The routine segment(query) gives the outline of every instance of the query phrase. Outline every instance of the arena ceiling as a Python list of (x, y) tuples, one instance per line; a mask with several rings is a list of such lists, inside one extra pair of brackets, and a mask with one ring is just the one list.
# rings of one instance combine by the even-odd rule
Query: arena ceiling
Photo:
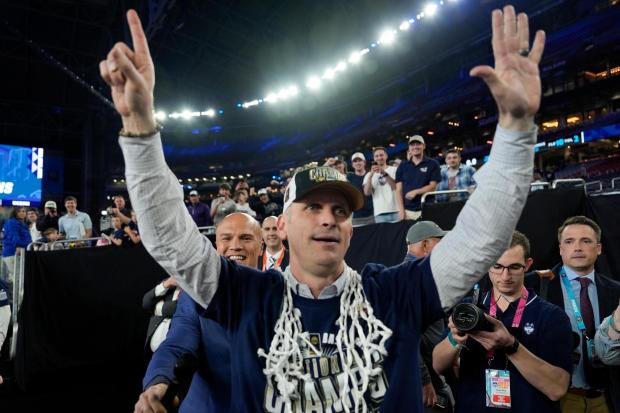
[[(440, 121), (490, 105), (482, 83), (468, 78), (469, 67), (490, 60), (489, 11), (504, 4), (493, 0), (457, 0), (434, 19), (427, 19), (391, 47), (374, 52), (358, 66), (316, 94), (303, 95), (290, 102), (244, 109), (236, 108), (237, 103), (263, 96), (270, 90), (294, 82), (303, 85), (307, 77), (374, 41), (384, 26), (397, 26), (401, 20), (422, 9), (427, 1), (294, 1), (270, 0), (238, 1), (192, 0), (178, 1), (50, 0), (3, 0), (0, 53), (4, 66), (0, 98), (0, 141), (55, 148), (76, 161), (104, 156), (108, 159), (89, 170), (104, 177), (122, 173), (122, 165), (114, 140), (120, 122), (104, 101), (110, 94), (98, 76), (98, 63), (116, 40), (129, 41), (123, 15), (127, 8), (136, 8), (143, 18), (156, 68), (156, 106), (168, 111), (199, 110), (209, 107), (224, 111), (214, 118), (198, 118), (188, 123), (179, 119), (166, 121), (164, 140), (169, 164), (181, 175), (210, 176), (216, 174), (250, 172), (269, 173), (333, 153), (361, 149), (374, 138), (393, 140), (420, 129), (435, 128), (437, 146), (454, 137), (454, 131), (442, 135)], [(545, 28), (550, 34), (595, 13), (601, 1), (524, 0), (516, 2), (518, 9), (531, 13), (533, 28)], [(575, 50), (575, 44), (557, 44), (556, 50)], [(551, 50), (547, 55), (548, 62), (558, 56)]]

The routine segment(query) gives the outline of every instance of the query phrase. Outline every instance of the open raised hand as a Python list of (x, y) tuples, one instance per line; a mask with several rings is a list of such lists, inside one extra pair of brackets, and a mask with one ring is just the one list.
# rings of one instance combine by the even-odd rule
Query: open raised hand
[(545, 39), (545, 32), (537, 31), (531, 50), (529, 46), (529, 24), (527, 15), (523, 12), (516, 16), (514, 6), (507, 6), (502, 10), (495, 10), (492, 14), (492, 44), (495, 62), (495, 67), (485, 66), (476, 66), (470, 71), (470, 75), (482, 78), (488, 86), (498, 106), (499, 114), (499, 125), (507, 129), (520, 130), (529, 130), (532, 125), (534, 116), (539, 109), (541, 98), (541, 84), (538, 65), (543, 54)]
[(153, 63), (150, 54), (147, 40), (137, 13), (130, 9), (127, 13), (127, 19), (131, 33), (134, 50), (130, 49), (125, 43), (120, 42), (115, 44), (108, 54), (105, 60), (101, 61), (99, 65), (101, 76), (111, 88), (112, 97), (116, 108), (122, 118), (124, 131), (135, 133), (143, 133), (154, 130), (155, 124), (153, 113), (153, 93), (155, 80)]

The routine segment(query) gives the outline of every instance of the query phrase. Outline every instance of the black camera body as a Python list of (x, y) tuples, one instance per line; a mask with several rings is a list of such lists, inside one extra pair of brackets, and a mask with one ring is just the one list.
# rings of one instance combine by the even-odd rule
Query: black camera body
[(490, 332), (493, 331), (493, 325), (486, 319), (484, 310), (472, 303), (459, 303), (454, 308), (452, 316), (452, 321), (459, 331), (465, 333), (480, 331), (486, 331)]

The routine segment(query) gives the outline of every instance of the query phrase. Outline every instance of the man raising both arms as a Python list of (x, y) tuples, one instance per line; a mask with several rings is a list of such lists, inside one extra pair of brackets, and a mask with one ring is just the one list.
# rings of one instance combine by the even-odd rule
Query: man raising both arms
[[(129, 195), (140, 220), (143, 244), (156, 260), (205, 311), (202, 315), (224, 327), (230, 340), (231, 361), (219, 367), (231, 370), (230, 406), (220, 406), (217, 411), (319, 412), (379, 410), (390, 413), (411, 405), (412, 411), (422, 411), (419, 371), (409, 367), (418, 363), (418, 354), (409, 350), (419, 345), (420, 332), (468, 292), (478, 278), (470, 274), (484, 274), (507, 247), (529, 191), (536, 131), (533, 120), (540, 103), (541, 89), (538, 65), (543, 51), (544, 33), (537, 33), (530, 53), (528, 18), (510, 6), (493, 12), (493, 47), (496, 67), (480, 66), (473, 69), (470, 74), (483, 78), (490, 88), (499, 108), (499, 122), (489, 160), (477, 175), (478, 189), (463, 208), (454, 228), (435, 249), (430, 257), (391, 268), (370, 264), (359, 274), (345, 264), (344, 258), (352, 236), (351, 213), (362, 205), (363, 195), (333, 168), (317, 167), (297, 173), (286, 190), (283, 216), (278, 218), (278, 231), (289, 240), (290, 264), (283, 276), (275, 272), (260, 272), (219, 257), (209, 241), (200, 235), (183, 204), (183, 195), (177, 180), (164, 161), (161, 139), (153, 117), (154, 68), (137, 13), (127, 13), (135, 50), (118, 42), (100, 65), (101, 74), (112, 89), (112, 96), (123, 121), (120, 142), (124, 154)], [(164, 411), (159, 401), (163, 393), (154, 390), (144, 397), (150, 405), (141, 411)]]

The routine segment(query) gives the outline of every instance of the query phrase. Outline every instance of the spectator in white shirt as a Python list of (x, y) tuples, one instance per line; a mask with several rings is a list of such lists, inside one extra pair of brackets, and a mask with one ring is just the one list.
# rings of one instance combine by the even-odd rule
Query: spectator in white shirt
[(28, 224), (32, 240), (34, 241), (41, 238), (41, 232), (37, 229), (38, 211), (36, 208), (29, 208), (27, 212), (27, 224)]
[(248, 200), (249, 196), (247, 190), (243, 189), (238, 189), (235, 193), (234, 199), (236, 203), (236, 212), (244, 212), (255, 218), (257, 213), (249, 206)]
[(364, 179), (364, 194), (373, 198), (373, 206), (376, 223), (389, 222), (397, 222), (399, 219), (399, 210), (395, 194), (396, 184), (395, 178), (397, 167), (387, 165), (388, 154), (384, 147), (375, 147), (373, 150), (373, 160), (371, 169)]

